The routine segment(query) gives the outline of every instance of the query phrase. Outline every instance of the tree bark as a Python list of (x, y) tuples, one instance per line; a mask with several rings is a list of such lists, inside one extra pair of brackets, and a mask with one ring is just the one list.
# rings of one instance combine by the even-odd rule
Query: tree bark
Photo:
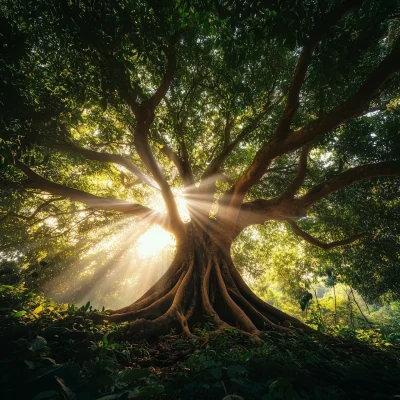
[(113, 311), (107, 316), (97, 317), (113, 322), (130, 322), (129, 329), (133, 334), (147, 337), (167, 334), (172, 329), (177, 329), (187, 336), (193, 336), (192, 329), (197, 322), (208, 320), (213, 322), (216, 330), (232, 327), (236, 328), (248, 336), (258, 338), (262, 331), (273, 330), (289, 333), (291, 325), (311, 333), (314, 330), (298, 320), (266, 303), (255, 295), (241, 277), (235, 267), (230, 254), (230, 241), (221, 237), (221, 232), (201, 233), (193, 224), (189, 223), (185, 227), (185, 235), (178, 240), (176, 255), (169, 269), (163, 277), (139, 299), (129, 306)]

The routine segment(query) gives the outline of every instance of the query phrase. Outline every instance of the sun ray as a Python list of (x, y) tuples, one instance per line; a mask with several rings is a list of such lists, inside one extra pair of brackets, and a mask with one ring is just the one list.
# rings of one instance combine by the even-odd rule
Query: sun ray
[[(141, 221), (126, 218), (123, 222), (119, 221), (88, 233), (90, 237), (102, 237), (97, 243), (86, 250), (80, 258), (71, 263), (66, 260), (65, 265), (67, 269), (45, 285), (43, 289), (46, 294), (59, 301), (66, 302), (73, 302), (79, 305), (83, 305), (89, 301), (96, 307), (117, 308), (138, 298), (153, 284), (161, 277), (168, 267), (175, 249), (175, 242), (172, 235), (156, 225), (151, 225), (152, 215)], [(108, 232), (119, 232), (113, 234)]]
[(175, 245), (175, 241), (173, 235), (167, 232), (160, 227), (156, 226), (153, 226), (140, 236), (136, 243), (136, 249), (139, 257), (143, 259), (156, 256), (159, 253), (166, 247)]
[[(128, 217), (89, 232), (87, 235), (93, 242), (100, 238), (93, 246), (87, 247), (81, 257), (71, 264), (67, 259), (64, 264), (69, 267), (45, 286), (45, 293), (60, 301), (72, 301), (79, 305), (85, 304), (89, 300), (95, 307), (118, 308), (133, 302), (142, 295), (166, 272), (176, 248), (175, 236), (153, 223), (156, 216), (155, 212), (140, 220)], [(198, 226), (206, 229), (209, 222), (208, 216), (212, 200), (208, 194), (200, 195), (190, 190), (174, 190), (177, 206), (183, 221), (188, 222), (192, 218)], [(149, 206), (157, 212), (166, 213), (164, 202), (160, 194), (156, 193), (152, 198)]]

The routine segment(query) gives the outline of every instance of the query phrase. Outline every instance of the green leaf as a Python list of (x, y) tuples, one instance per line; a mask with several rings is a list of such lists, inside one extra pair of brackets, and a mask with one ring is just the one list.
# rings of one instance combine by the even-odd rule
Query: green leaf
[(8, 285), (0, 285), (0, 292), (10, 290), (14, 290), (15, 288), (14, 286)]
[(27, 313), (25, 310), (20, 310), (22, 311), (19, 311), (12, 315), (14, 316), (11, 317), (15, 318), (19, 318), (23, 316)]
[(56, 365), (56, 361), (53, 359), (49, 357), (41, 357), (42, 360), (46, 360), (50, 361), (53, 365)]
[(102, 338), (103, 347), (107, 347), (109, 343), (108, 338), (109, 333), (107, 332)]
[(29, 349), (34, 352), (42, 349), (46, 346), (47, 342), (43, 337), (39, 336), (37, 336), (30, 344)]
[(32, 379), (31, 381), (34, 382), (39, 380), (44, 377), (52, 374), (64, 367), (65, 366), (61, 364), (57, 364), (45, 368), (41, 368), (41, 369), (35, 371), (35, 375)]
[(39, 305), (33, 312), (34, 314), (38, 314), (39, 313), (43, 310), (43, 306), (41, 305)]
[(24, 360), (24, 361), (30, 370), (32, 370), (36, 367), (35, 366), (34, 362), (28, 360)]

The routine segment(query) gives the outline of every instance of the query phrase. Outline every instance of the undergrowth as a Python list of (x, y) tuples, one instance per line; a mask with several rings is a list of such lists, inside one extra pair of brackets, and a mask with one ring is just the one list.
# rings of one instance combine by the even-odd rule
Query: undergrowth
[(400, 395), (400, 374), (397, 336), (386, 336), (376, 329), (354, 331), (336, 326), (328, 335), (306, 335), (297, 330), (291, 337), (273, 331), (264, 335), (261, 343), (248, 339), (232, 328), (215, 334), (212, 323), (205, 321), (194, 330), (199, 339), (186, 339), (174, 332), (157, 340), (141, 341), (126, 335), (123, 324), (108, 324), (96, 325), (84, 315), (93, 311), (89, 303), (80, 308), (70, 305), (58, 304), (20, 286), (4, 286), (0, 287), (1, 348), (0, 383), (3, 399), (65, 400), (76, 399), (171, 399), (266, 400), (277, 399), (386, 399)]

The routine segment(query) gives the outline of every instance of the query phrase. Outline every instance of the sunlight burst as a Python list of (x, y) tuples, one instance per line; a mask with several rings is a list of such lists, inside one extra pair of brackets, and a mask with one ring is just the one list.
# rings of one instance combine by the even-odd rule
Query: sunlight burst
[(139, 238), (136, 244), (136, 248), (138, 256), (142, 259), (153, 257), (160, 253), (164, 249), (171, 246), (175, 246), (175, 241), (173, 235), (167, 232), (160, 227), (154, 226), (149, 229), (143, 234)]
[[(184, 222), (190, 222), (190, 217), (189, 212), (187, 206), (187, 201), (181, 191), (177, 190), (173, 190), (174, 195), (179, 214)], [(159, 212), (166, 213), (166, 209), (164, 201), (160, 194), (158, 194), (153, 196), (150, 206), (154, 210)]]

